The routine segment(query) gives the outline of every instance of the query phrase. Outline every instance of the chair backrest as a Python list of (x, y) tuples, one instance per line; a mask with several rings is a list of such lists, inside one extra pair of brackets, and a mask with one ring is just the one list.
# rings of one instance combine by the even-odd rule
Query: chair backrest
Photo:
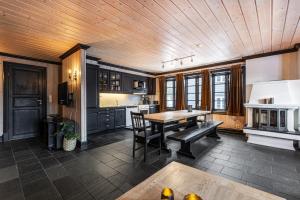
[(133, 130), (134, 134), (137, 132), (139, 132), (146, 131), (146, 127), (144, 118), (144, 114), (142, 113), (131, 112), (131, 117)]

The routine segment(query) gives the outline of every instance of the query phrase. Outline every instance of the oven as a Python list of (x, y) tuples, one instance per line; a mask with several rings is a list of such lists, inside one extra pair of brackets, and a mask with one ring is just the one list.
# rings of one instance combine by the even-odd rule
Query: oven
[(145, 114), (149, 114), (149, 110), (150, 106), (148, 105), (138, 105), (138, 111), (141, 113)]

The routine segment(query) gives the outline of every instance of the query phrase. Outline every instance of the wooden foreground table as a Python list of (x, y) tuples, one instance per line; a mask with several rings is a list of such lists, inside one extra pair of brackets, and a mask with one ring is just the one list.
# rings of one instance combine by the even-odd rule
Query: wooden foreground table
[(214, 175), (202, 171), (176, 162), (173, 162), (168, 165), (117, 199), (122, 200), (160, 200), (161, 191), (165, 187), (171, 188), (174, 192), (175, 200), (182, 200), (185, 195), (192, 192), (198, 194), (205, 200), (285, 200), (282, 198), (274, 195), (236, 182)]

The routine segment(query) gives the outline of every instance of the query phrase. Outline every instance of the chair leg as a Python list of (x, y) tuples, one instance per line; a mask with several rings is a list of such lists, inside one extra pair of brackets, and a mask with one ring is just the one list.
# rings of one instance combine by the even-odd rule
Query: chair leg
[(133, 137), (133, 158), (135, 158), (135, 147), (136, 139), (137, 138)]
[(146, 162), (147, 152), (147, 139), (144, 144), (144, 162)]
[(159, 156), (161, 153), (161, 137), (159, 137)]

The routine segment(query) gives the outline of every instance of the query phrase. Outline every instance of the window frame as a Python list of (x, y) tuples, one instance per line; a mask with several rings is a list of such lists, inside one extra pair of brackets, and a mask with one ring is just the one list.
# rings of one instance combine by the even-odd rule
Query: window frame
[[(168, 110), (175, 110), (176, 104), (176, 81), (175, 77), (168, 77), (167, 79), (166, 77), (165, 86), (165, 92), (166, 90), (165, 94), (166, 108)], [(168, 92), (167, 93), (168, 89), (167, 84), (168, 81), (172, 81), (173, 83), (173, 100), (167, 100)], [(168, 107), (168, 103), (167, 102), (169, 101), (173, 101), (173, 105), (175, 106), (172, 107)]]
[[(211, 76), (212, 78), (212, 111), (215, 113), (226, 113), (228, 109), (228, 102), (230, 86), (230, 77), (231, 73), (230, 70), (220, 70), (222, 71), (218, 71), (212, 72)], [(216, 109), (215, 106), (215, 100), (216, 96), (215, 87), (215, 80), (217, 76), (221, 76), (219, 75), (225, 75), (225, 81), (224, 86), (225, 84), (224, 99), (224, 109)]]
[[(191, 79), (195, 79), (195, 101), (195, 108), (192, 109), (196, 110), (200, 110), (201, 108), (200, 97), (201, 99), (199, 91), (201, 90), (201, 95), (202, 93), (202, 75), (200, 74), (194, 74), (192, 75), (186, 75), (185, 78), (185, 102), (187, 107), (188, 105), (188, 86), (188, 80)], [(200, 81), (199, 81), (201, 78), (201, 88), (199, 88), (200, 84), (199, 86)]]

